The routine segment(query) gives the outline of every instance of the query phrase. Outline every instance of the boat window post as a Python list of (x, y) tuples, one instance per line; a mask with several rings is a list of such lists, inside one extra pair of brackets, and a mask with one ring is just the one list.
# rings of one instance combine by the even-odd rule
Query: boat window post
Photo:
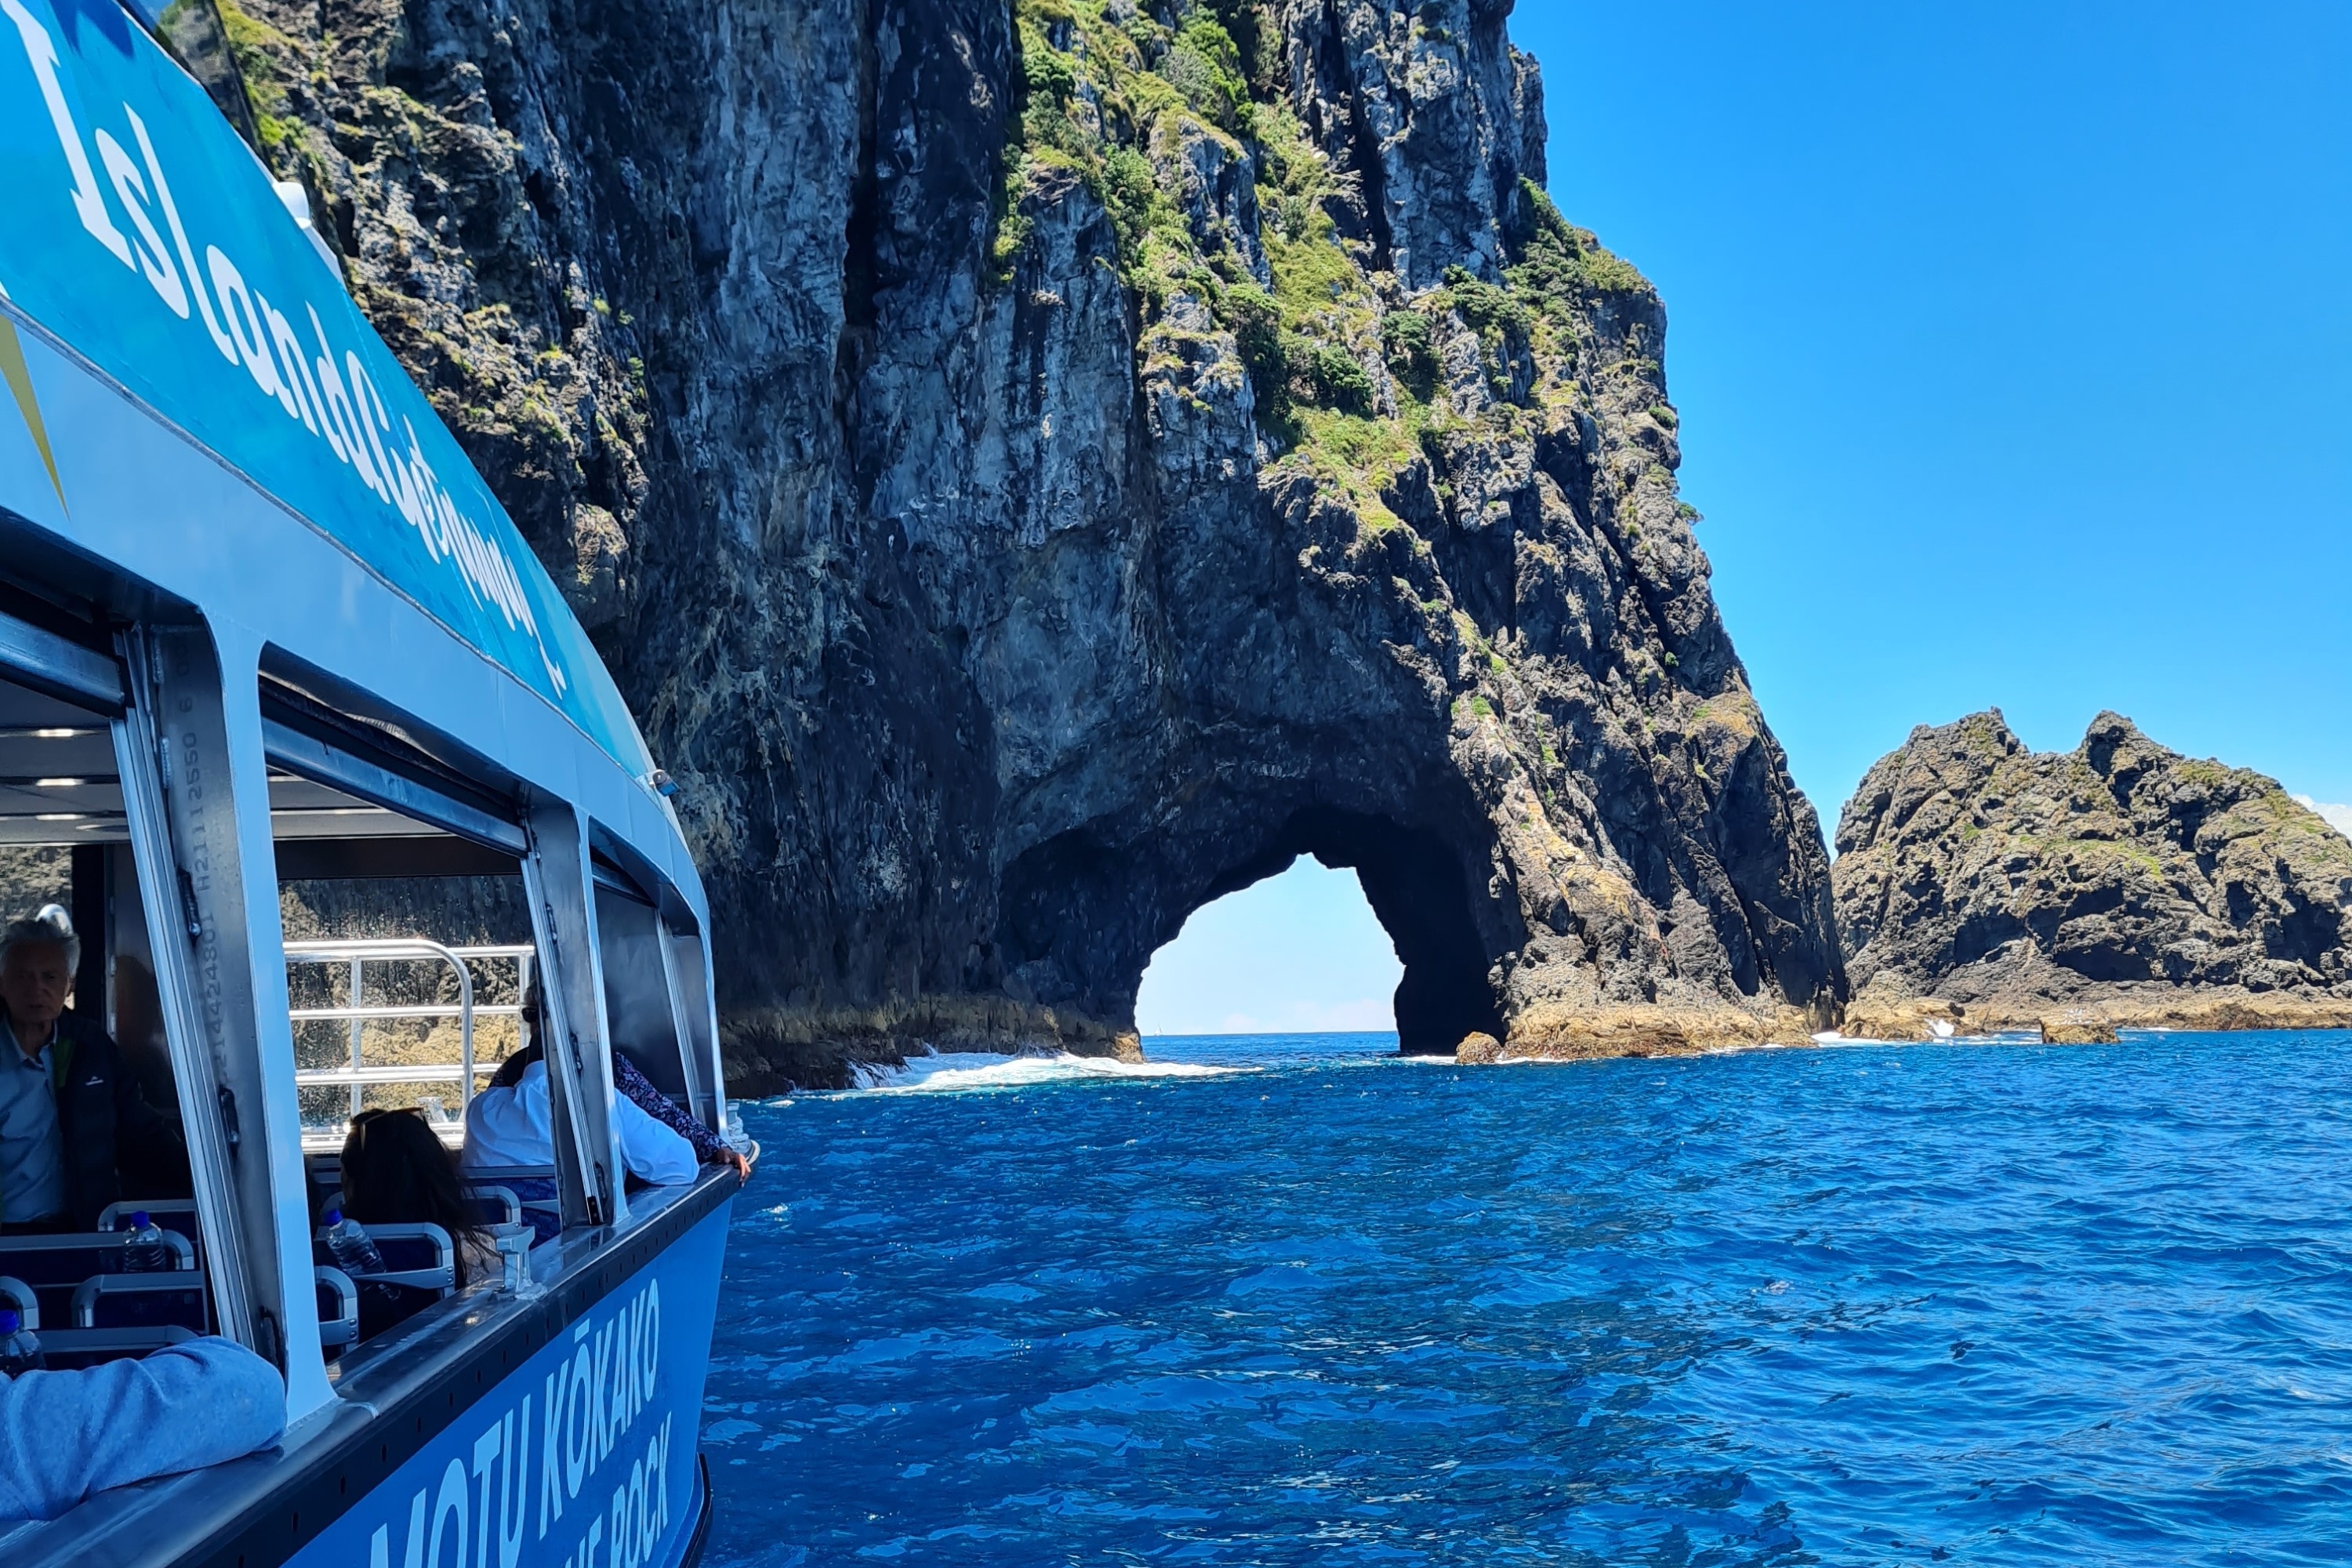
[(170, 1058), (173, 1067), (219, 1331), (277, 1363), (287, 1375), (289, 1418), (331, 1400), (319, 1346), (291, 1037), (278, 952), (282, 945), (274, 876), (257, 884), (244, 868), (272, 851), (257, 701), (231, 716), (222, 667), (232, 652), (257, 670), (257, 647), (218, 650), (205, 629), (139, 627), (123, 634), (122, 649), (131, 678), (131, 707), (112, 728)]
[(607, 1011), (596, 921), (595, 892), (587, 825), (576, 804), (558, 800), (534, 804), (527, 824), (531, 848), (522, 862), (535, 931), (541, 982), (543, 1056), (550, 1086), (560, 1195), (564, 1224), (620, 1225), (627, 1218), (624, 1170), (617, 1144)]
[(656, 936), (672, 1015), (674, 1035), (678, 1050), (690, 1113), (715, 1131), (723, 1132), (723, 1117), (717, 1117), (718, 1104), (693, 1018), (693, 999), (677, 952), (681, 941), (692, 941), (674, 934), (667, 915), (656, 914)]
[(698, 1053), (706, 1066), (714, 1117), (709, 1125), (725, 1137), (729, 1113), (729, 1100), (716, 1007), (715, 975), (707, 924), (704, 932), (694, 937), (691, 943), (698, 984), (697, 1005)]

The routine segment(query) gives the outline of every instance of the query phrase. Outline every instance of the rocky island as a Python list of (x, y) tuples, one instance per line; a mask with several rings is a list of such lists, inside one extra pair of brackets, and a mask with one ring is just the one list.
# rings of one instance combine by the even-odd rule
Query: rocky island
[(842, 1082), (847, 1064), (934, 1042), (1131, 1050), (1139, 976), (1192, 910), (1307, 855), (1355, 870), (1405, 964), (1395, 1016), (1406, 1050), (1587, 1054), (1799, 1037), (1834, 1020), (1846, 993), (1825, 849), (1717, 616), (1678, 466), (1658, 295), (1547, 198), (1541, 74), (1507, 37), (1507, 0), (814, 0), (759, 13), (657, 0), (481, 7), (447, 0), (225, 0), (269, 160), (311, 192), (356, 297), (431, 395), (588, 625), (668, 771), (713, 897), (722, 1016), (739, 1088)]
[(1958, 1033), (2038, 1027), (2050, 1039), (2111, 1039), (2116, 1027), (2298, 1028), (2352, 1026), (2352, 842), (2263, 774), (2184, 757), (2152, 742), (2119, 714), (2101, 713), (2073, 752), (2030, 752), (1994, 710), (1936, 728), (1923, 726), (1872, 769), (1841, 815), (1832, 879), (1853, 996), (1843, 1028), (1849, 1035), (1916, 1039), (1943, 1026)]

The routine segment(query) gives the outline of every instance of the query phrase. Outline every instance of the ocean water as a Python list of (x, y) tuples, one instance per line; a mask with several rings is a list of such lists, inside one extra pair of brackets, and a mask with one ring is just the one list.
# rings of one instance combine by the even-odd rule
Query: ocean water
[(766, 1158), (738, 1207), (701, 1436), (719, 1499), (710, 1563), (1713, 1564), (2347, 1563), (2352, 1545), (2352, 1035), (2137, 1036), (2115, 1047), (1871, 1046), (1475, 1070), (1395, 1058), (1386, 1036), (1147, 1041), (1149, 1068), (1050, 1058), (938, 1058), (856, 1090), (745, 1107)]

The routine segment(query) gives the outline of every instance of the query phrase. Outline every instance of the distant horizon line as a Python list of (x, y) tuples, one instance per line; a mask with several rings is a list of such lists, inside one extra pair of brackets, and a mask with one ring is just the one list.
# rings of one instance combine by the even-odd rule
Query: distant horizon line
[(1190, 1033), (1166, 1032), (1145, 1034), (1139, 1031), (1139, 1038), (1147, 1041), (1157, 1039), (1173, 1039), (1329, 1038), (1346, 1038), (1373, 1037), (1396, 1037), (1397, 1030), (1391, 1028), (1383, 1030), (1279, 1030)]

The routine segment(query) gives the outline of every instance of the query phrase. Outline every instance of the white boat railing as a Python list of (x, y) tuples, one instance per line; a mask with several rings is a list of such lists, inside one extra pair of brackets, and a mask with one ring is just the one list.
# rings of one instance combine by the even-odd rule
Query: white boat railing
[[(475, 1058), (476, 1023), (481, 1017), (520, 1016), (520, 1003), (477, 1005), (470, 961), (511, 961), (517, 964), (516, 996), (527, 994), (536, 949), (531, 945), (448, 945), (424, 939), (324, 939), (285, 942), (288, 965), (343, 965), (347, 967), (349, 1000), (344, 1005), (289, 1009), (294, 1025), (338, 1021), (348, 1025), (349, 1066), (297, 1069), (297, 1089), (343, 1087), (349, 1089), (349, 1115), (356, 1117), (363, 1108), (364, 1091), (371, 1086), (455, 1082), (458, 1087), (458, 1129), (480, 1073)], [(364, 1030), (369, 1023), (451, 1019), (459, 1021), (459, 1059), (456, 1062), (367, 1063)], [(457, 975), (458, 995), (455, 1003), (364, 1005), (365, 969), (372, 964), (438, 961)], [(305, 1127), (305, 1149), (340, 1148), (343, 1135), (341, 1129)]]

